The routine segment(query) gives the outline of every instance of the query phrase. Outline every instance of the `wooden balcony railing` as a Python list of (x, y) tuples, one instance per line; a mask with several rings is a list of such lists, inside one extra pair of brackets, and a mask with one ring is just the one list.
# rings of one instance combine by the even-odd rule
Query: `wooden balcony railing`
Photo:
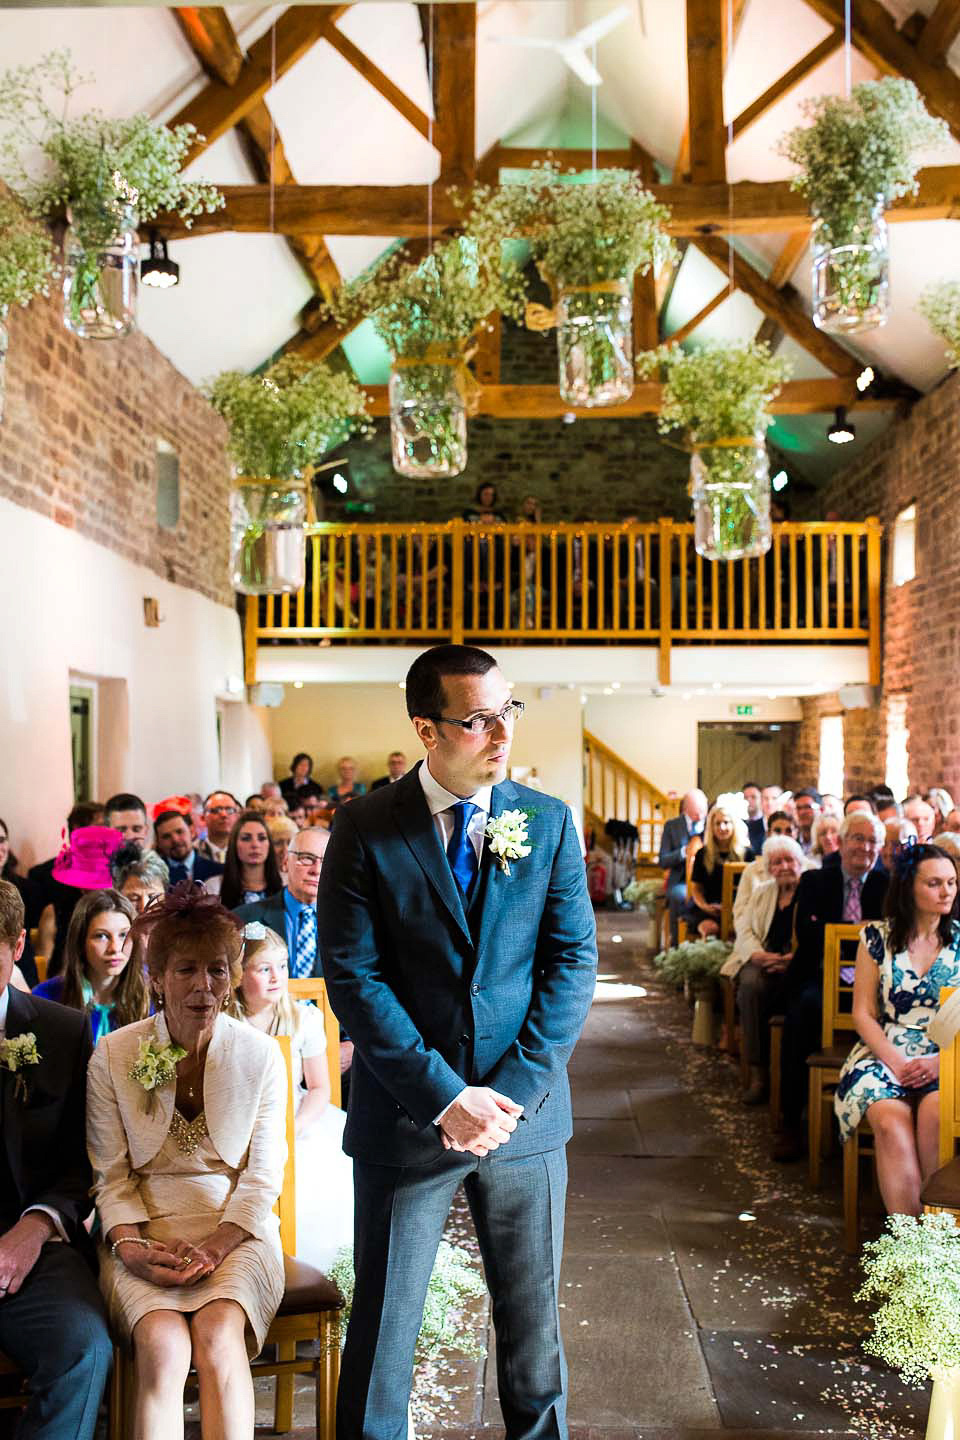
[(586, 828), (593, 827), (601, 836), (606, 821), (613, 818), (628, 821), (637, 827), (639, 832), (638, 861), (656, 862), (659, 852), (663, 822), (678, 813), (679, 801), (668, 797), (588, 731), (583, 732), (584, 761), (584, 819)]
[(527, 644), (559, 641), (598, 644), (628, 641), (658, 645), (660, 682), (669, 683), (671, 647), (690, 643), (862, 643), (869, 646), (871, 683), (880, 683), (881, 526), (875, 518), (862, 523), (787, 523), (776, 526), (771, 551), (754, 560), (712, 563), (695, 554), (692, 525), (666, 519), (651, 524), (477, 525), (458, 520), (437, 524), (321, 524), (308, 527), (306, 586), (296, 595), (246, 599), (247, 681), (254, 679), (257, 646), (297, 642), (430, 643), (446, 640)]

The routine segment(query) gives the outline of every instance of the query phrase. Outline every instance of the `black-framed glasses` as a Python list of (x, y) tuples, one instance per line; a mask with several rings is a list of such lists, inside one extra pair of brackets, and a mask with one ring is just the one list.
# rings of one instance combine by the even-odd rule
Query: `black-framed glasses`
[(512, 725), (524, 712), (525, 706), (523, 702), (510, 701), (499, 714), (486, 714), (478, 715), (469, 720), (461, 720), (435, 715), (428, 717), (439, 723), (455, 725), (474, 735), (492, 732), (498, 722)]
[(305, 867), (311, 867), (315, 866), (318, 868), (322, 867), (323, 856), (308, 852), (304, 852), (297, 850), (288, 850), (288, 858), (292, 858)]

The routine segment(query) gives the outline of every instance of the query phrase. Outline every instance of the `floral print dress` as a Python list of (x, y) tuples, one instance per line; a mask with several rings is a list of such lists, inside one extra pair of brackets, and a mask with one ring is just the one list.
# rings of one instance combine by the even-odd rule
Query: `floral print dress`
[[(939, 1007), (940, 989), (960, 984), (960, 922), (954, 922), (953, 940), (940, 952), (927, 972), (919, 977), (911, 966), (906, 951), (893, 956), (888, 947), (888, 921), (866, 924), (861, 936), (878, 970), (877, 1016), (890, 1042), (911, 1058), (937, 1053), (937, 1047), (927, 1038), (926, 1029)], [(862, 1041), (858, 1041), (843, 1064), (835, 1096), (834, 1106), (843, 1142), (852, 1136), (870, 1106), (878, 1100), (919, 1098), (938, 1089), (937, 1079), (922, 1087), (908, 1088), (899, 1084), (888, 1069)]]

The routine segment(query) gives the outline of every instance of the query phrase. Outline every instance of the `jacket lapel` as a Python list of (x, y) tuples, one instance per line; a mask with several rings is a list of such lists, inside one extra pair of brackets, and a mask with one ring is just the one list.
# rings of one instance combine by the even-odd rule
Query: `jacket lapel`
[(419, 766), (393, 785), (394, 811), (398, 828), (436, 894), (458, 926), (468, 942), (473, 942), (460, 894), (438, 836), (418, 775)]
[[(16, 1096), (16, 1075), (5, 1068), (2, 1073), (2, 1111), (4, 1139), (8, 1162), (16, 1186), (21, 1184), (22, 1155), (22, 1113), (23, 1099)], [(10, 1039), (30, 1031), (31, 1022), (36, 1013), (36, 1005), (31, 996), (10, 986), (5, 1033), (5, 1037)], [(26, 1077), (28, 1085), (30, 1076)]]
[(160, 1048), (172, 1043), (162, 1010), (148, 1022), (139, 1022), (114, 1033), (113, 1041), (116, 1060), (111, 1065), (119, 1106), (127, 1137), (132, 1167), (138, 1169), (155, 1157), (161, 1148), (169, 1131), (175, 1102), (176, 1086), (174, 1081), (149, 1092), (129, 1077), (129, 1070), (136, 1060), (141, 1039), (154, 1039)]
[[(510, 892), (510, 888), (515, 879), (515, 865), (523, 862), (512, 862), (509, 877), (502, 869), (498, 859), (490, 852), (489, 845), (485, 844), (482, 853), (481, 874), (477, 889), (483, 892), (476, 901), (481, 906), (477, 944), (478, 956), (482, 950), (490, 933), (501, 905)], [(519, 808), (518, 793), (514, 784), (509, 779), (493, 787), (491, 794), (491, 819), (496, 819), (504, 810)]]
[(218, 1153), (229, 1165), (239, 1165), (249, 1140), (253, 1116), (237, 1114), (237, 1096), (233, 1081), (237, 1079), (236, 1033), (235, 1024), (228, 1016), (220, 1015), (217, 1019), (206, 1057), (203, 1088), (204, 1112), (208, 1133)]

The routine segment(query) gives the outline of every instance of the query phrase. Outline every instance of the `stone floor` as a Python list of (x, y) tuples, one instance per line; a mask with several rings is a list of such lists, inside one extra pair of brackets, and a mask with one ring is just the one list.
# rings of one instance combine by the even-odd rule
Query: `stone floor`
[[(635, 916), (600, 915), (600, 977), (595, 1004), (571, 1066), (576, 1124), (572, 1142), (562, 1312), (570, 1375), (570, 1419), (574, 1440), (697, 1440), (855, 1435), (863, 1440), (909, 1440), (923, 1430), (927, 1396), (910, 1390), (860, 1352), (866, 1318), (852, 1300), (859, 1268), (841, 1249), (839, 1164), (831, 1162), (820, 1193), (807, 1189), (804, 1166), (776, 1167), (766, 1159), (769, 1139), (766, 1113), (739, 1107), (736, 1069), (728, 1059), (690, 1044), (690, 1012), (676, 992), (665, 992), (654, 977)], [(500, 1433), (493, 1360), (434, 1365), (419, 1372), (414, 1407), (420, 1440), (495, 1440)], [(310, 1391), (303, 1385), (297, 1397), (297, 1440), (312, 1437)], [(459, 1209), (453, 1220), (453, 1238), (472, 1245), (469, 1216)], [(259, 1435), (269, 1433), (269, 1394), (259, 1396)], [(864, 1232), (883, 1223), (875, 1200)], [(475, 1323), (486, 1325), (485, 1307), (480, 1306)]]

